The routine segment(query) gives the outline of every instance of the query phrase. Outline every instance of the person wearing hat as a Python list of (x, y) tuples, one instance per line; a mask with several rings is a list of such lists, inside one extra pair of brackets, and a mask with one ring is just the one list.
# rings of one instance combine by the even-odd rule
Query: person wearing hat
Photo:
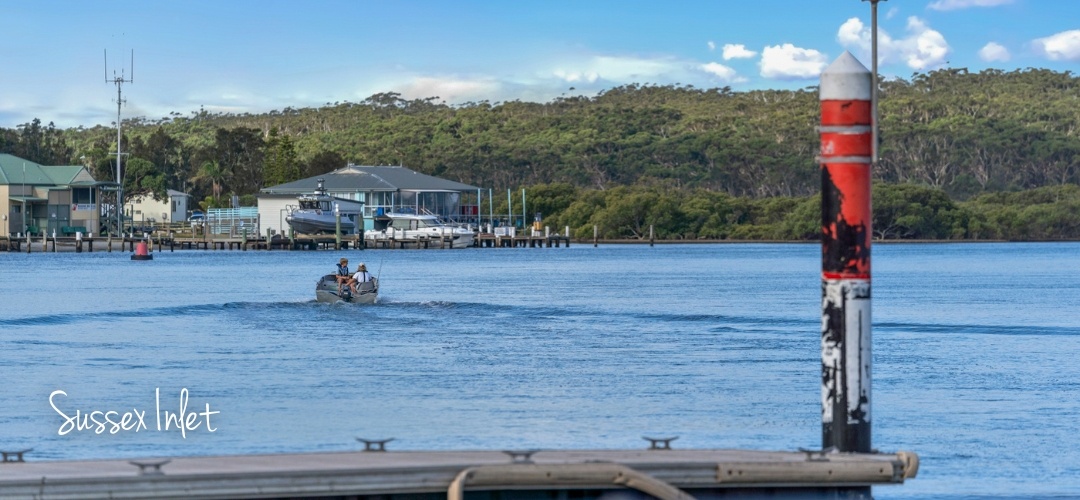
[(348, 284), (351, 278), (351, 274), (348, 269), (348, 258), (341, 258), (337, 267), (337, 271), (338, 295), (342, 293), (344, 285)]
[(370, 274), (368, 273), (364, 263), (360, 263), (357, 268), (357, 271), (348, 282), (348, 284), (353, 294), (358, 294), (357, 285), (371, 280)]

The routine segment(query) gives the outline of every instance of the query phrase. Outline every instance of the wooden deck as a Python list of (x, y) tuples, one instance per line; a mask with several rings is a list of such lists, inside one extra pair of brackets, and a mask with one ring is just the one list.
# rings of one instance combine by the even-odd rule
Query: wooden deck
[(866, 454), (724, 450), (689, 450), (647, 449), (639, 450), (566, 450), (510, 452), (488, 451), (367, 451), (330, 453), (189, 457), (162, 459), (25, 462), (0, 462), (0, 498), (187, 498), (210, 499), (239, 498), (349, 498), (405, 494), (409, 498), (461, 498), (462, 491), (545, 491), (553, 498), (566, 498), (566, 491), (576, 491), (575, 498), (592, 498), (607, 490), (631, 488), (658, 498), (682, 499), (697, 496), (737, 496), (744, 499), (751, 493), (779, 496), (830, 493), (832, 498), (848, 498), (844, 493), (868, 494), (870, 485), (900, 484), (917, 474), (918, 458), (912, 453)]

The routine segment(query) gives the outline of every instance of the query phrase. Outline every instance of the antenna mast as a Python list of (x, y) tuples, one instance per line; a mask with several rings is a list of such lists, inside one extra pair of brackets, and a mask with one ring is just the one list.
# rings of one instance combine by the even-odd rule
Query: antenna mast
[(125, 79), (123, 67), (117, 77), (115, 69), (111, 80), (108, 74), (107, 55), (107, 50), (104, 51), (105, 61), (105, 79), (106, 83), (112, 83), (116, 85), (117, 91), (117, 115), (116, 126), (117, 130), (116, 171), (117, 193), (117, 203), (116, 207), (117, 223), (116, 231), (118, 235), (122, 234), (123, 228), (123, 184), (121, 163), (122, 163), (121, 141), (122, 137), (121, 132), (121, 107), (127, 101), (122, 98), (122, 87), (123, 83), (133, 83), (133, 48), (131, 54), (130, 75)]

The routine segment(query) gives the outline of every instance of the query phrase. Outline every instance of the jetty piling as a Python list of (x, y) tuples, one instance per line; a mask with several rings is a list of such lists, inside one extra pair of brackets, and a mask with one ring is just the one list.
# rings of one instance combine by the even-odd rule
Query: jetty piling
[(871, 291), (870, 248), (872, 235), (871, 184), (871, 73), (849, 53), (845, 52), (822, 73), (820, 88), (821, 123), (820, 130), (821, 148), (819, 160), (822, 179), (822, 404), (822, 448), (834, 448), (842, 452), (871, 452)]
[(339, 206), (338, 202), (334, 204), (335, 226), (335, 250), (341, 250), (341, 215)]

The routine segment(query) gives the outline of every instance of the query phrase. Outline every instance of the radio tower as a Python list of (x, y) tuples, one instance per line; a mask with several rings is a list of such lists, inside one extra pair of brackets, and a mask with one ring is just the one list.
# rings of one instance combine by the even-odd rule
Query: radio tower
[(118, 77), (114, 69), (111, 80), (108, 74), (107, 55), (107, 50), (105, 50), (105, 79), (106, 83), (112, 83), (116, 85), (117, 93), (117, 117), (116, 124), (117, 132), (116, 171), (117, 193), (117, 202), (116, 206), (117, 222), (116, 231), (118, 235), (122, 234), (123, 228), (123, 184), (121, 164), (122, 162), (121, 141), (122, 137), (121, 132), (121, 107), (127, 101), (122, 98), (122, 87), (123, 83), (133, 83), (133, 49), (131, 53), (131, 60), (130, 75), (125, 79), (123, 67)]

